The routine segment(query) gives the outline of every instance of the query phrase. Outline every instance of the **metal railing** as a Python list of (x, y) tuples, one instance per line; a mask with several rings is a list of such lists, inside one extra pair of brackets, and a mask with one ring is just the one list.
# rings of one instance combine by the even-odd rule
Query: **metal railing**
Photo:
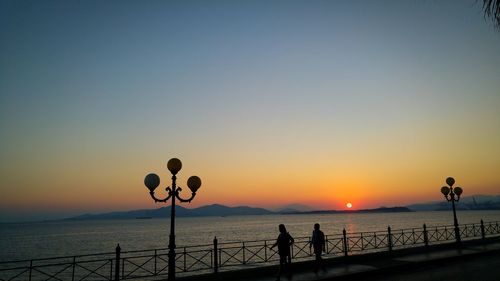
[[(22, 280), (31, 281), (45, 280), (98, 281), (112, 281), (136, 279), (147, 280), (154, 280), (168, 275), (168, 248), (136, 251), (123, 251), (117, 246), (116, 252), (15, 261), (0, 262), (0, 281)], [(180, 276), (240, 269), (258, 266), (264, 264), (277, 263), (279, 258), (276, 250), (270, 248), (274, 243), (275, 239), (238, 242), (219, 243), (215, 237), (213, 244), (181, 247), (176, 248), (176, 271)], [(357, 255), (372, 252), (392, 251), (394, 249), (417, 247), (454, 242), (455, 238), (453, 225), (428, 227), (424, 224), (422, 228), (414, 228), (393, 230), (389, 227), (384, 231), (346, 233), (345, 228), (341, 234), (325, 235), (326, 257)], [(500, 235), (500, 221), (482, 223), (481, 219), (480, 224), (468, 224), (460, 225), (460, 234), (463, 241)], [(297, 237), (291, 248), (292, 260), (303, 260), (312, 259), (313, 255), (311, 251), (309, 237)]]

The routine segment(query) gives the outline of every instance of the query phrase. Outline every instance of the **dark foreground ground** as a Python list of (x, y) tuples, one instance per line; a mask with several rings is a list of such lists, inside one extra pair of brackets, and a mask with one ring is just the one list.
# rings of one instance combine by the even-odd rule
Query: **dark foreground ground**
[(367, 276), (357, 280), (376, 281), (394, 281), (398, 280), (413, 281), (443, 281), (447, 280), (460, 281), (500, 281), (500, 253), (495, 254), (488, 254), (447, 262), (436, 262), (436, 264), (429, 265), (425, 265), (420, 268), (416, 268), (407, 272), (391, 273), (377, 274), (372, 277)]
[[(495, 239), (482, 243), (468, 243), (459, 248), (454, 245), (443, 245), (432, 248), (367, 255), (354, 256), (346, 258), (338, 258), (325, 261), (325, 270), (321, 270), (315, 273), (311, 262), (293, 263), (293, 273), (291, 277), (282, 276), (281, 281), (318, 281), (322, 280), (343, 281), (347, 280), (352, 281), (360, 280), (367, 281), (394, 281), (398, 280), (419, 281), (444, 281), (448, 280), (459, 281), (500, 281), (500, 239)], [(227, 272), (202, 276), (196, 276), (179, 279), (186, 281), (224, 281), (228, 280), (251, 281), (270, 281), (277, 280), (277, 267), (264, 267), (256, 269)]]

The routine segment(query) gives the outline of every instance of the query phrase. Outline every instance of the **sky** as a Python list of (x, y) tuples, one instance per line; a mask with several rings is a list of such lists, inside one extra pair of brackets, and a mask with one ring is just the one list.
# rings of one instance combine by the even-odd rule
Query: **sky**
[(161, 179), (160, 195), (171, 184), (166, 162), (173, 157), (180, 158), (184, 166), (178, 175), (178, 186), (185, 187), (188, 176), (197, 175), (202, 179), (202, 186), (188, 208), (217, 203), (232, 206), (244, 205), (272, 208), (298, 202), (319, 209), (343, 209), (348, 201), (356, 209), (406, 205), (411, 203), (443, 200), (440, 190), (448, 176), (453, 176), (466, 194), (500, 194), (500, 33), (483, 17), (480, 1), (419, 1), (411, 0), (377, 1), (260, 1), (131, 1), (67, 0), (27, 1), (0, 0), (0, 221), (65, 217), (78, 214), (162, 207), (152, 201), (143, 182), (146, 173), (157, 173)]

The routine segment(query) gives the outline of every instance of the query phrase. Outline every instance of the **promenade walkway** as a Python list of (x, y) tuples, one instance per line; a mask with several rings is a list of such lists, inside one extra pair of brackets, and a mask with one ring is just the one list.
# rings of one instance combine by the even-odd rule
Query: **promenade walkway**
[[(446, 280), (447, 271), (455, 271), (460, 268), (460, 263), (470, 267), (469, 272), (455, 272), (461, 280), (500, 280), (500, 239), (489, 239), (485, 242), (472, 241), (459, 248), (451, 244), (434, 247), (415, 249), (407, 249), (385, 253), (378, 253), (329, 259), (325, 260), (325, 270), (313, 272), (314, 264), (310, 261), (292, 264), (292, 277), (281, 276), (281, 280), (300, 281), (341, 280), (410, 280)], [(277, 279), (277, 266), (267, 266), (267, 267), (205, 275), (179, 278), (183, 281), (223, 281), (230, 280), (253, 281), (272, 281)], [(482, 279), (476, 278), (474, 270), (482, 273)], [(468, 279), (467, 274), (472, 275), (472, 279)], [(485, 279), (486, 275), (492, 279)]]

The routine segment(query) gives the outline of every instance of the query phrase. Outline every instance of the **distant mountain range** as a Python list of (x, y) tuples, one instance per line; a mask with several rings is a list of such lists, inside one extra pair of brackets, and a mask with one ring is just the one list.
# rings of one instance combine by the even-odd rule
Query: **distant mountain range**
[[(462, 197), (457, 203), (455, 207), (459, 210), (500, 210), (500, 195), (474, 195)], [(438, 201), (425, 203), (413, 204), (406, 207), (414, 211), (432, 211), (451, 210), (452, 207), (450, 202), (447, 202), (443, 197), (443, 201)]]
[[(301, 211), (287, 207), (274, 211), (261, 208), (255, 208), (246, 206), (232, 207), (216, 204), (189, 209), (180, 206), (176, 206), (176, 217), (196, 217), (219, 216), (231, 216), (254, 215), (287, 214), (309, 214), (332, 213), (370, 213), (393, 212), (407, 212), (412, 211), (404, 207), (398, 207), (388, 208), (384, 207), (375, 209), (355, 210), (337, 211), (339, 210), (323, 210), (325, 211), (312, 210), (312, 208), (304, 208), (309, 211)], [(95, 220), (118, 219), (138, 219), (161, 218), (170, 217), (170, 206), (156, 209), (145, 209), (120, 212), (113, 212), (98, 214), (86, 214), (65, 219), (68, 220)]]
[[(192, 209), (188, 209), (181, 206), (176, 206), (176, 217), (183, 217), (229, 216), (256, 215), (285, 214), (313, 214), (336, 213), (379, 213), (400, 212), (423, 211), (434, 211), (447, 210), (451, 209), (451, 204), (443, 199), (443, 201), (414, 204), (404, 207), (382, 207), (374, 209), (352, 210), (315, 210), (309, 206), (298, 204), (287, 205), (273, 211), (262, 208), (257, 208), (245, 206), (234, 207), (230, 207), (218, 204), (208, 205)], [(146, 209), (118, 212), (113, 212), (98, 214), (86, 214), (69, 218), (66, 220), (93, 220), (116, 219), (137, 219), (160, 218), (165, 218), (170, 216), (170, 206), (154, 209)], [(463, 197), (456, 205), (457, 209), (464, 210), (500, 210), (500, 196), (478, 195)]]
[[(276, 213), (262, 208), (256, 208), (244, 206), (236, 207), (230, 207), (217, 204), (203, 206), (198, 208), (188, 209), (181, 206), (176, 206), (175, 211), (177, 217), (193, 217), (216, 216), (227, 216), (250, 215), (263, 215), (274, 214)], [(74, 217), (68, 218), (69, 220), (114, 219), (131, 219), (136, 218), (140, 219), (153, 218), (162, 218), (170, 216), (170, 206), (166, 207), (162, 207), (157, 209), (145, 209), (121, 212), (114, 212), (99, 214), (86, 214)]]

